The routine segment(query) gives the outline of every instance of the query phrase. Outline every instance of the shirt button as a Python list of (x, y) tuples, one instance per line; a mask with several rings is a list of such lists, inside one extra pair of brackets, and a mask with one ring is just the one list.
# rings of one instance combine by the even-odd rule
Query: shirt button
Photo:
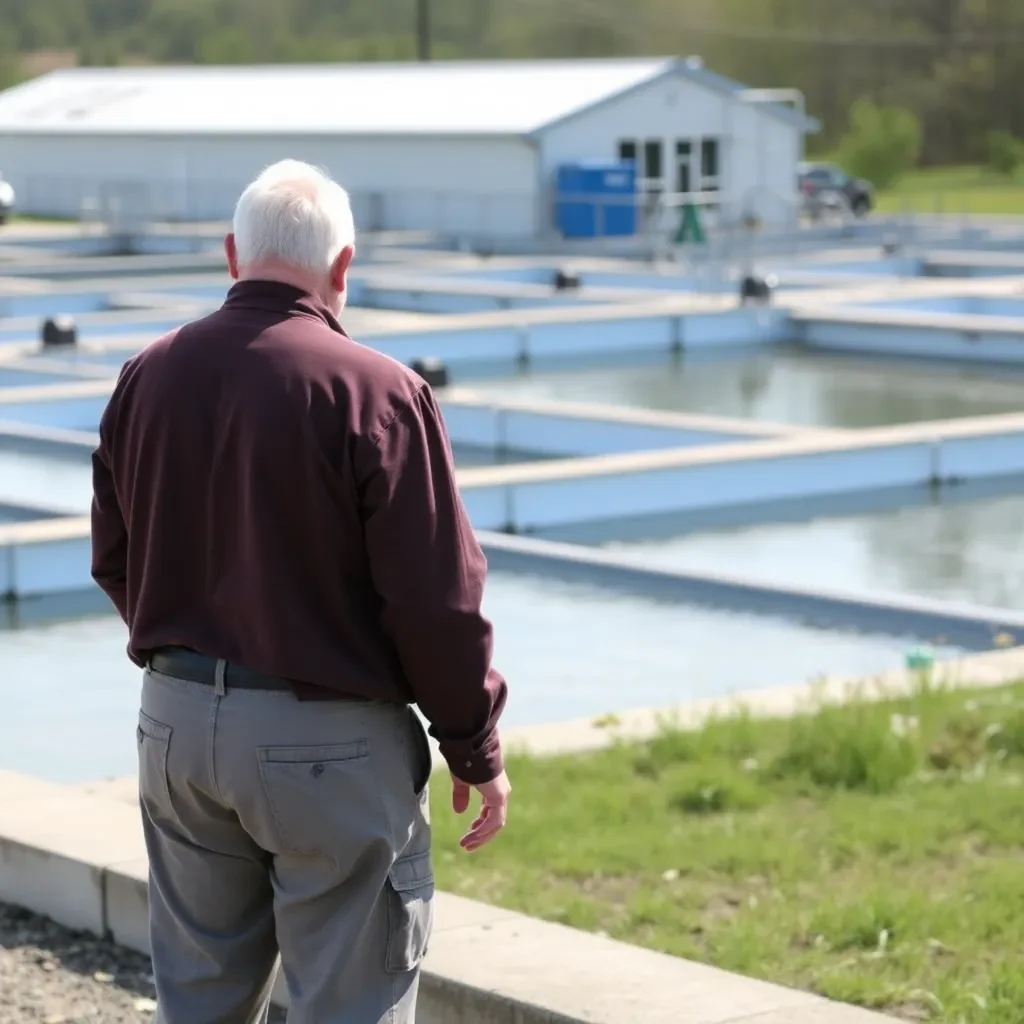
[(465, 767), (469, 768), (473, 767), (473, 762), (471, 761), (466, 761), (465, 763)]

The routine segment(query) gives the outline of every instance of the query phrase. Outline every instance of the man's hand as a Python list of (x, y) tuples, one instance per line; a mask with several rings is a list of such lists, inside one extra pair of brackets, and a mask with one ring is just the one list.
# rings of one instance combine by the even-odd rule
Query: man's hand
[(480, 814), (472, 824), (469, 831), (460, 842), (460, 846), (468, 852), (474, 852), (490, 842), (506, 825), (509, 796), (511, 788), (507, 775), (503, 771), (500, 776), (488, 783), (472, 786), (452, 776), (453, 790), (452, 806), (456, 814), (464, 814), (469, 807), (472, 789), (478, 790), (482, 798), (482, 806)]

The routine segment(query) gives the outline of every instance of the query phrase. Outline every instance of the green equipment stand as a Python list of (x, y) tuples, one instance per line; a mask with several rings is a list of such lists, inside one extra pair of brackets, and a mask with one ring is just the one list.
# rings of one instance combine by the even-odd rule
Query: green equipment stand
[(701, 244), (706, 243), (706, 236), (700, 218), (697, 206), (691, 202), (686, 202), (679, 207), (681, 211), (679, 225), (675, 237), (675, 244), (682, 244), (690, 242)]

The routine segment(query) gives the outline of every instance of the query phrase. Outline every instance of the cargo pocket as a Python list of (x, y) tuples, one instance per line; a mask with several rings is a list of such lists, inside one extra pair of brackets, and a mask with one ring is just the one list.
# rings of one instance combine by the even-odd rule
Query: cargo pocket
[(172, 728), (156, 721), (141, 711), (137, 729), (140, 800), (151, 818), (165, 818), (171, 816), (171, 802), (168, 775), (168, 759)]
[(386, 958), (386, 970), (391, 973), (407, 973), (418, 968), (426, 954), (433, 923), (434, 878), (430, 853), (426, 852), (398, 859), (390, 870), (386, 894), (388, 902), (388, 940)]

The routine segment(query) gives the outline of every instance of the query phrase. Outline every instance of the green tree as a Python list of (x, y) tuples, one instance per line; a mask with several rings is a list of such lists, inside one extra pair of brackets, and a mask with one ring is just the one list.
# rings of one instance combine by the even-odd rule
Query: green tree
[(1000, 130), (993, 130), (987, 134), (988, 162), (989, 166), (998, 173), (1009, 176), (1014, 175), (1018, 169), (1024, 162), (1024, 142), (1011, 133)]
[(841, 163), (848, 173), (868, 179), (881, 189), (887, 188), (894, 184), (900, 176), (915, 166), (921, 151), (922, 133), (919, 119), (911, 110), (893, 106), (881, 106), (865, 98), (857, 101), (851, 109), (849, 131), (841, 140), (839, 150)]

